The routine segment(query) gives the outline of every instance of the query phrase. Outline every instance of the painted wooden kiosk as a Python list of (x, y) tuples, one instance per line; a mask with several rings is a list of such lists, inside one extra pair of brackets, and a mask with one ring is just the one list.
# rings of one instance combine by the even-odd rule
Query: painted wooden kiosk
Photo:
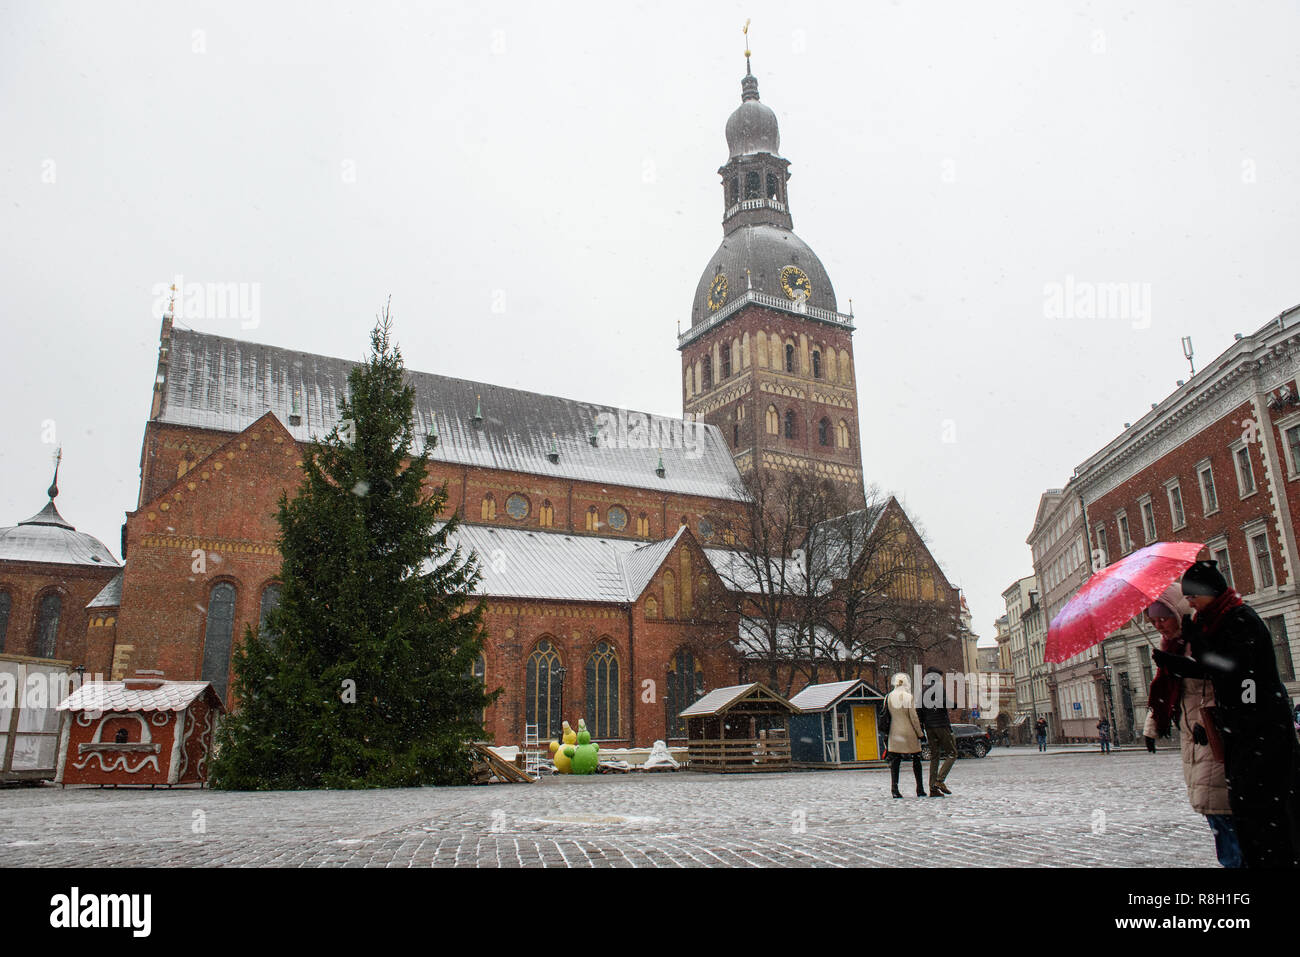
[(142, 786), (205, 785), (215, 729), (224, 706), (208, 681), (167, 681), (159, 671), (138, 671), (134, 677), (118, 682), (89, 682), (64, 699), (58, 710), (68, 712), (63, 726), (56, 783)]
[(880, 738), (878, 717), (884, 698), (883, 694), (862, 679), (809, 685), (790, 700), (801, 713), (790, 718), (790, 742), (792, 765), (805, 767), (858, 767), (880, 765), (883, 748)]
[(67, 694), (72, 683), (69, 661), (0, 654), (0, 783), (47, 780), (55, 778), (61, 714), (55, 705)]
[(721, 688), (711, 691), (680, 713), (687, 726), (688, 762), (690, 770), (714, 772), (753, 772), (789, 770), (791, 766), (789, 719), (799, 711), (792, 703), (758, 682)]

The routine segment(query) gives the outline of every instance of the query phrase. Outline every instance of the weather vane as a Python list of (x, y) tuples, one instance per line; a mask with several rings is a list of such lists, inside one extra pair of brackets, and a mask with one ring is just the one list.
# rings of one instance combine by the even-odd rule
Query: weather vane
[(748, 41), (748, 32), (751, 21), (748, 17), (742, 31), (745, 36), (745, 54), (747, 65), (747, 73), (749, 69), (749, 62), (751, 54)]

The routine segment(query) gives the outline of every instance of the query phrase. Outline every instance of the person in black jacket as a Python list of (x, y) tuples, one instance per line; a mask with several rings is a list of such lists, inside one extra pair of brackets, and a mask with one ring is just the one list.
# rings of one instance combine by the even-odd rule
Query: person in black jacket
[(948, 711), (951, 704), (946, 695), (943, 673), (936, 666), (928, 667), (923, 678), (918, 714), (930, 748), (929, 797), (943, 797), (951, 793), (945, 782), (957, 754)]
[(1197, 614), (1184, 619), (1183, 632), (1189, 640), (1192, 658), (1154, 651), (1155, 664), (1180, 677), (1209, 678), (1214, 687), (1216, 704), (1212, 718), (1221, 734), (1228, 794), (1246, 867), (1300, 867), (1300, 746), (1291, 717), (1292, 706), (1278, 672), (1271, 633), (1262, 620), (1226, 582), (1214, 561), (1200, 561), (1189, 567), (1182, 580), (1182, 590)]

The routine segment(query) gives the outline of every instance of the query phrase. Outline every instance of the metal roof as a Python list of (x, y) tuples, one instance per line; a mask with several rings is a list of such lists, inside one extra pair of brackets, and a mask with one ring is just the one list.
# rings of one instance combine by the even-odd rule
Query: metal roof
[(883, 698), (884, 695), (861, 679), (809, 685), (790, 699), (792, 704), (804, 712), (824, 710), (849, 694), (860, 686), (872, 697)]
[(117, 712), (184, 711), (206, 690), (211, 688), (210, 682), (200, 681), (165, 681), (161, 687), (154, 689), (128, 689), (123, 682), (104, 682), (88, 681), (61, 702), (56, 710), (81, 711)]
[[(408, 371), (408, 380), (415, 390), (415, 431), (419, 449), (430, 434), (438, 437), (429, 450), (431, 461), (733, 500), (741, 498), (739, 476), (726, 441), (715, 426), (422, 372)], [(191, 331), (174, 326), (168, 348), (161, 409), (155, 421), (238, 433), (270, 409), (298, 442), (324, 437), (339, 421), (338, 404), (347, 392), (348, 373), (360, 363)], [(661, 460), (666, 474), (661, 478), (656, 471)]]
[(60, 515), (51, 499), (40, 512), (15, 526), (0, 529), (0, 561), (30, 562), (111, 567), (120, 567), (119, 563), (104, 544), (89, 534), (79, 532)]
[(686, 530), (682, 526), (672, 538), (654, 543), (552, 532), (461, 524), (451, 540), (466, 552), (472, 549), (478, 554), (481, 578), (474, 592), (482, 596), (618, 603), (635, 602)]
[(103, 607), (117, 607), (121, 605), (122, 587), (124, 572), (118, 572), (91, 601), (86, 607), (90, 608)]
[(759, 696), (787, 706), (796, 714), (800, 710), (792, 704), (760, 683), (753, 682), (746, 684), (719, 688), (706, 694), (680, 713), (680, 717), (710, 716), (726, 710), (743, 699), (757, 694)]

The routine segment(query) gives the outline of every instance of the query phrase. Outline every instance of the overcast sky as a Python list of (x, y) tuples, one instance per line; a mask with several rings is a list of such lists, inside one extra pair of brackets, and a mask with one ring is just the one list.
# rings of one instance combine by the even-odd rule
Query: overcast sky
[[(237, 282), (258, 295), (256, 318), (181, 318), (191, 329), (360, 359), (375, 312), (391, 294), (403, 356), (411, 368), (674, 415), (681, 412), (677, 323), (689, 325), (691, 295), (720, 238), (723, 123), (739, 101), (746, 17), (762, 99), (779, 115), (795, 230), (823, 259), (844, 312), (852, 297), (865, 475), (902, 499), (954, 583), (965, 589), (980, 636), (990, 638), (1005, 586), (1033, 569), (1026, 543), (1039, 497), (1187, 375), (1179, 337), (1193, 336), (1199, 366), (1300, 299), (1296, 233), (1300, 204), (1300, 8), (1293, 2), (994, 3), (986, 2), (543, 4), (108, 3), (0, 2), (0, 405), (0, 526), (23, 520), (43, 506), (55, 438), (64, 448), (59, 510), (117, 553), (123, 513), (136, 505), (141, 443), (157, 356), (156, 285)], [(1091, 283), (1137, 283), (1129, 314), (1053, 317), (1050, 293)]]

